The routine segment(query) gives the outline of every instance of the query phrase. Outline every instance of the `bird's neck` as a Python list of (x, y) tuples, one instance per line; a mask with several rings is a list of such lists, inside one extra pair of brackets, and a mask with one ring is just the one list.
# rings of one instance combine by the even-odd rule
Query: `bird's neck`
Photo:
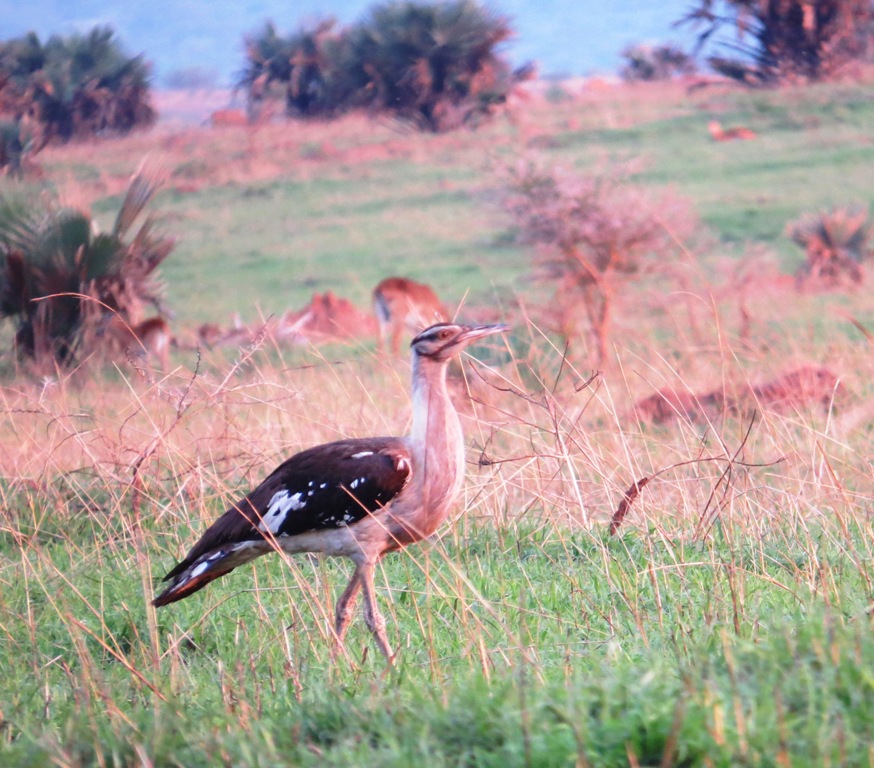
[(410, 442), (418, 478), (422, 483), (422, 499), (425, 506), (431, 506), (438, 517), (445, 515), (458, 492), (463, 478), (464, 466), (464, 444), (460, 421), (449, 395), (446, 380), (448, 364), (413, 355), (412, 391), (413, 421)]

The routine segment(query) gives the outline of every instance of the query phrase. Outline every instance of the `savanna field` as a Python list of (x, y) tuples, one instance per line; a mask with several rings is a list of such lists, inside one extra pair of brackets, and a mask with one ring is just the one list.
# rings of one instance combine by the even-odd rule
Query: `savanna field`
[[(152, 207), (177, 244), (162, 268), (177, 343), (167, 373), (124, 358), (61, 372), (31, 370), (15, 361), (6, 324), (0, 361), (0, 766), (27, 766), (870, 766), (874, 765), (874, 386), (874, 309), (869, 286), (799, 292), (793, 277), (805, 256), (785, 230), (804, 213), (856, 204), (874, 208), (874, 90), (868, 81), (767, 91), (712, 86), (689, 93), (681, 86), (543, 87), (518, 107), (513, 122), (502, 116), (476, 130), (428, 136), (368, 117), (217, 129), (168, 122), (127, 138), (49, 148), (39, 155), (43, 186), (110, 226), (131, 174), (144, 162), (166, 179)], [(408, 362), (377, 354), (375, 337), (315, 346), (285, 344), (269, 333), (270, 322), (329, 290), (369, 312), (370, 292), (383, 277), (400, 274), (427, 282), (461, 319), (510, 323), (513, 332), (473, 348), (455, 387), (468, 444), (464, 498), (436, 539), (385, 558), (376, 583), (397, 659), (388, 667), (357, 615), (342, 654), (332, 642), (333, 605), (352, 572), (348, 561), (271, 554), (165, 609), (150, 606), (160, 579), (224, 509), (294, 451), (340, 437), (405, 434), (410, 418)], [(535, 247), (521, 243), (501, 202), (509, 169), (535, 159), (582, 175), (615, 163), (630, 167), (633, 185), (665, 200), (688, 199), (694, 214), (667, 265), (631, 276), (616, 293), (607, 359), (593, 364), (585, 323), (569, 350), (555, 330), (550, 281), (534, 277)], [(663, 389), (692, 400), (703, 393), (749, 391), (803, 366), (827, 369), (839, 383), (816, 397), (753, 398), (724, 412), (643, 419), (633, 406)], [(230, 327), (232, 314), (260, 332), (242, 347), (197, 348), (196, 328), (206, 322)], [(716, 142), (706, 132), (712, 118), (754, 130), (755, 141)]]

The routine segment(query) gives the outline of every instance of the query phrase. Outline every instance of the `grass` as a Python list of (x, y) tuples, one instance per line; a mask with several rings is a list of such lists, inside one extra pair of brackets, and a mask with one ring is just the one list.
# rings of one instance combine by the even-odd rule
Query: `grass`
[[(468, 293), (471, 313), (497, 300), (514, 329), (507, 346), (474, 350), (491, 368), (463, 406), (469, 465), (464, 499), (439, 539), (385, 558), (376, 581), (398, 658), (387, 668), (357, 617), (343, 655), (330, 643), (331, 606), (349, 577), (349, 563), (317, 558), (268, 556), (168, 609), (150, 608), (156, 581), (225, 507), (295, 449), (343, 436), (404, 433), (409, 415), (406, 365), (374, 357), (371, 342), (289, 350), (269, 342), (227, 354), (177, 350), (174, 371), (163, 377), (122, 364), (111, 374), (91, 369), (41, 378), (4, 373), (0, 452), (0, 764), (22, 766), (402, 765), (467, 766), (871, 766), (874, 762), (874, 585), (871, 398), (872, 360), (866, 337), (846, 317), (871, 327), (874, 315), (867, 293), (800, 294), (771, 278), (731, 288), (738, 251), (755, 267), (794, 258), (779, 232), (799, 211), (870, 196), (871, 147), (858, 140), (872, 109), (863, 85), (760, 95), (626, 91), (536, 104), (540, 152), (583, 168), (606, 151), (647, 160), (637, 180), (655, 187), (671, 182), (694, 201), (712, 232), (683, 289), (664, 278), (641, 279), (619, 302), (612, 359), (595, 379), (579, 356), (568, 360), (524, 314), (535, 290), (526, 276), (528, 254), (507, 238), (508, 225), (490, 201), (500, 182), (496, 169), (520, 150), (521, 130), (499, 122), (477, 133), (423, 138), (360, 120), (246, 132), (151, 134), (100, 146), (46, 150), (47, 179), (110, 219), (126, 176), (148, 150), (167, 167), (171, 181), (161, 203), (181, 240), (166, 269), (179, 328), (241, 312), (248, 318), (296, 307), (313, 291), (331, 289), (364, 304), (377, 279), (397, 270), (429, 281), (452, 302)], [(840, 376), (843, 388), (829, 408), (768, 409), (709, 423), (638, 424), (628, 413), (633, 402), (663, 387), (697, 392), (767, 379), (800, 361), (826, 365)], [(761, 139), (741, 145), (712, 145), (703, 127), (711, 110), (726, 123), (749, 122)], [(650, 477), (616, 536), (607, 535), (608, 522), (633, 481)], [(740, 301), (752, 319), (749, 338), (740, 336)]]

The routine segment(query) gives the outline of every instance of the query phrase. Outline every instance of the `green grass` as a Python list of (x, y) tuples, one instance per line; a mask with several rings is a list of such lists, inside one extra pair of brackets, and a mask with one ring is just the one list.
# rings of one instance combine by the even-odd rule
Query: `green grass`
[[(96, 179), (124, 179), (124, 162), (131, 171), (146, 152), (175, 179), (202, 178), (208, 183), (184, 194), (167, 192), (157, 202), (179, 244), (163, 269), (179, 323), (224, 322), (233, 311), (253, 320), (257, 307), (264, 316), (302, 307), (313, 291), (333, 290), (366, 307), (372, 287), (387, 274), (401, 272), (430, 282), (451, 305), (468, 295), (476, 302), (491, 300), (495, 291), (524, 293), (528, 286), (529, 253), (505, 237), (512, 225), (493, 200), (501, 185), (500, 166), (531, 152), (584, 171), (601, 158), (639, 159), (643, 166), (634, 179), (658, 192), (668, 185), (689, 199), (725, 254), (738, 255), (751, 243), (767, 246), (788, 272), (800, 265), (804, 254), (783, 235), (787, 223), (812, 210), (856, 203), (874, 207), (870, 178), (874, 148), (865, 127), (874, 121), (874, 102), (869, 84), (754, 93), (700, 91), (686, 97), (670, 92), (660, 101), (618, 92), (613, 106), (573, 101), (531, 107), (548, 140), (526, 149), (501, 119), (481, 130), (444, 137), (402, 135), (385, 126), (352, 121), (348, 130), (328, 128), (321, 142), (318, 126), (297, 126), (301, 137), (293, 147), (279, 127), (255, 141), (264, 154), (250, 157), (224, 135), (183, 136), (182, 151), (153, 154), (147, 138), (139, 138), (101, 155), (52, 156), (45, 161), (53, 180), (72, 179), (87, 188)], [(715, 115), (726, 125), (747, 124), (759, 133), (756, 141), (716, 143), (707, 135), (706, 122)], [(118, 205), (118, 196), (99, 197), (93, 207), (109, 221)], [(360, 160), (355, 152), (395, 146), (395, 157)], [(320, 160), (309, 159), (312, 144), (331, 149)], [(575, 120), (581, 124), (570, 130), (563, 122)], [(276, 157), (266, 174), (260, 168)]]
[(641, 765), (661, 763), (667, 753), (677, 765), (768, 765), (779, 758), (795, 765), (867, 765), (874, 729), (874, 643), (865, 611), (870, 565), (857, 559), (869, 546), (866, 530), (811, 531), (807, 540), (795, 542), (782, 526), (762, 537), (729, 527), (705, 541), (667, 541), (654, 532), (611, 541), (584, 531), (574, 534), (523, 525), (503, 529), (472, 522), (456, 530), (440, 549), (392, 557), (384, 565), (382, 598), (402, 648), (394, 669), (385, 670), (360, 626), (354, 626), (348, 642), (351, 660), (331, 660), (323, 639), (325, 618), (317, 598), (341, 590), (349, 569), (328, 561), (264, 561), (213, 586), (210, 592), (151, 617), (137, 545), (77, 535), (60, 545), (30, 539), (21, 554), (18, 579), (4, 584), (0, 621), (4, 629), (3, 736), (0, 752), (5, 764), (37, 765), (53, 759), (80, 764), (127, 765), (147, 753), (156, 765), (210, 766), (217, 755), (230, 764), (403, 765), (414, 759), (432, 765), (626, 765), (633, 754)]

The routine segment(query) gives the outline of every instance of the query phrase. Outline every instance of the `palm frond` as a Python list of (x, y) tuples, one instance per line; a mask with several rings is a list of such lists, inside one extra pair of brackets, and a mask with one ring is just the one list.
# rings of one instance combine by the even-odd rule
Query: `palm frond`
[(118, 237), (124, 237), (145, 208), (164, 181), (163, 175), (154, 170), (148, 172), (142, 165), (131, 179), (123, 201), (116, 218), (112, 232)]

